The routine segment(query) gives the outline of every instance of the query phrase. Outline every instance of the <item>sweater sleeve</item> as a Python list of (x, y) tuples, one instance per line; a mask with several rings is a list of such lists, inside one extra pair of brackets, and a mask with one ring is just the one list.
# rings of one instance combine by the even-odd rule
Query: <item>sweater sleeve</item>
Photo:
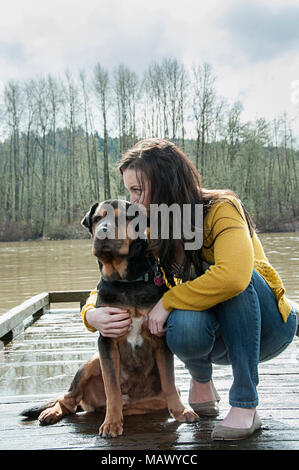
[(95, 288), (90, 294), (86, 302), (81, 311), (82, 317), (84, 324), (89, 331), (93, 332), (97, 331), (96, 329), (89, 325), (86, 319), (86, 315), (87, 311), (95, 308), (96, 307), (97, 295), (97, 291)]
[(201, 311), (206, 310), (237, 295), (247, 288), (251, 278), (254, 264), (254, 253), (253, 246), (249, 231), (243, 210), (241, 204), (233, 197), (233, 202), (238, 208), (241, 214), (231, 205), (229, 201), (218, 201), (211, 210), (208, 225), (211, 229), (211, 240), (215, 240), (213, 245), (214, 255), (214, 264), (207, 269), (204, 274), (194, 279), (175, 286), (163, 295), (162, 306), (169, 311), (176, 309)]

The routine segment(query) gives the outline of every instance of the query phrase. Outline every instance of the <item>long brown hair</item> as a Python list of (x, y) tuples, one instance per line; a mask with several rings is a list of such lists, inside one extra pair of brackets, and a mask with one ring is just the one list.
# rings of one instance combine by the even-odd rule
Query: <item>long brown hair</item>
[[(224, 198), (228, 195), (232, 195), (239, 199), (237, 195), (229, 189), (221, 190), (211, 190), (205, 189), (201, 186), (200, 175), (190, 160), (181, 149), (168, 140), (153, 138), (148, 138), (138, 142), (122, 156), (118, 166), (121, 175), (127, 169), (134, 169), (141, 188), (145, 188), (144, 176), (149, 186), (150, 203), (159, 205), (164, 203), (169, 206), (176, 202), (182, 209), (184, 204), (191, 204), (192, 209), (197, 204), (202, 204), (204, 217), (215, 202)], [(172, 239), (170, 230), (170, 240), (160, 239), (151, 244), (152, 249), (159, 257), (164, 267), (170, 270), (175, 262), (175, 253), (178, 240)], [(202, 250), (185, 250), (186, 262), (185, 264), (187, 271), (192, 263), (198, 276), (202, 273)], [(245, 216), (251, 236), (255, 227), (248, 213), (243, 206)], [(242, 217), (238, 209), (230, 199), (226, 200), (233, 205)], [(194, 211), (190, 221), (194, 223)], [(214, 242), (209, 246), (203, 246), (208, 249)]]

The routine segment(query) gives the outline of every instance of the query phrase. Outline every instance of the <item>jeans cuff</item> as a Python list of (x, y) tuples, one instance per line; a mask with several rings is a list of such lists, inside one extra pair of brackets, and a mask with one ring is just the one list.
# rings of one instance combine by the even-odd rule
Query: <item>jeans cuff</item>
[(247, 408), (254, 408), (258, 406), (258, 398), (257, 400), (250, 402), (240, 402), (229, 400), (229, 402), (232, 407)]
[(211, 377), (207, 379), (202, 379), (195, 377), (191, 375), (191, 378), (195, 380), (194, 381), (201, 383), (207, 383), (211, 381)]

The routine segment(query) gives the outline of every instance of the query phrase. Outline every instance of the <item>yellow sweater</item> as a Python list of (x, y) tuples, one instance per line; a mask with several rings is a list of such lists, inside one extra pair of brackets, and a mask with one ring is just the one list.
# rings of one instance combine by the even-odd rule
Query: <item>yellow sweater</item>
[[(251, 238), (242, 207), (238, 199), (232, 196), (226, 196), (237, 206), (242, 216), (238, 212), (228, 201), (220, 200), (210, 209), (204, 220), (204, 245), (209, 246), (214, 239), (215, 241), (211, 248), (202, 248), (202, 253), (204, 257), (211, 265), (204, 274), (193, 280), (184, 282), (173, 287), (164, 294), (162, 302), (164, 308), (169, 311), (176, 309), (200, 311), (208, 309), (237, 295), (246, 289), (250, 281), (253, 269), (257, 270), (274, 292), (278, 303), (278, 307), (284, 321), (286, 322), (291, 309), (290, 305), (285, 296), (285, 289), (278, 274), (268, 261), (256, 232)], [(85, 317), (88, 310), (95, 307), (97, 293), (95, 289), (91, 294), (82, 310), (82, 314), (85, 325), (91, 331), (96, 331), (87, 322)]]

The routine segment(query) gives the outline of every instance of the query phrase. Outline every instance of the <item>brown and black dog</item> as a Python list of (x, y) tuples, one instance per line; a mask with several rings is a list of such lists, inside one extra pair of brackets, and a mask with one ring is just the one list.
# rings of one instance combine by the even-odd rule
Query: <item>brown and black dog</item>
[[(173, 355), (168, 348), (164, 337), (159, 337), (150, 333), (147, 323), (147, 314), (163, 295), (167, 289), (161, 279), (157, 261), (149, 249), (146, 237), (134, 237), (130, 226), (133, 216), (128, 216), (128, 210), (133, 204), (118, 199), (94, 204), (84, 218), (81, 224), (89, 229), (93, 239), (93, 254), (98, 258), (101, 274), (98, 289), (97, 306), (110, 306), (124, 308), (130, 312), (132, 320), (131, 328), (128, 333), (116, 339), (99, 335), (98, 345), (99, 353), (80, 367), (71, 384), (69, 391), (64, 396), (49, 404), (23, 411), (22, 415), (32, 418), (38, 418), (42, 424), (53, 424), (67, 414), (74, 413), (79, 409), (87, 411), (106, 409), (106, 415), (98, 433), (103, 437), (115, 437), (123, 433), (123, 415), (141, 414), (168, 408), (172, 417), (181, 422), (194, 422), (198, 420), (197, 414), (183, 404), (175, 386), (174, 365)], [(107, 236), (114, 230), (114, 238)], [(107, 211), (107, 205), (111, 207), (114, 211)]]

